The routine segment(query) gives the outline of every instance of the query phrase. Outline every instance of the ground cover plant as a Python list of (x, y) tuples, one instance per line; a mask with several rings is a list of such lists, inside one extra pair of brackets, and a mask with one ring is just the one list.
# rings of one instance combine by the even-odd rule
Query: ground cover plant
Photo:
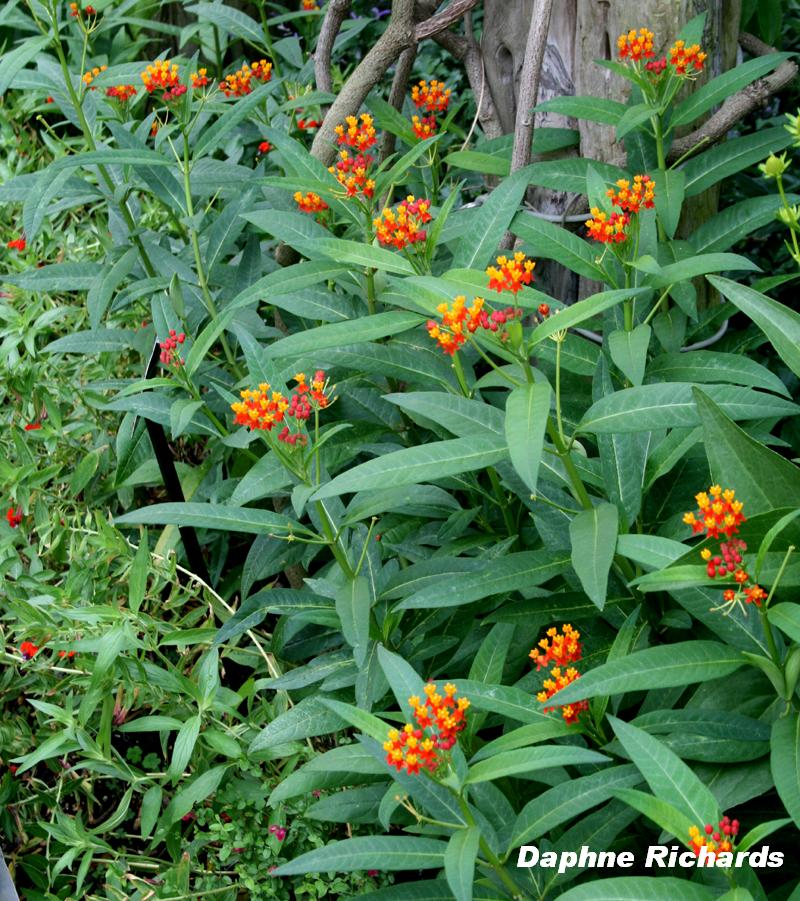
[[(6, 259), (0, 320), (6, 428), (0, 435), (4, 520), (0, 527), (3, 852), (23, 899), (339, 898), (360, 895), (389, 899), (800, 899), (796, 845), (800, 820), (799, 406), (800, 322), (792, 294), (799, 267), (800, 198), (793, 192), (799, 118), (770, 98), (797, 75), (792, 55), (743, 34), (744, 60), (713, 72), (712, 6), (667, 35), (639, 18), (627, 22), (596, 69), (618, 85), (620, 100), (572, 94), (539, 101), (538, 111), (561, 125), (533, 124), (553, 3), (534, 7), (513, 134), (497, 134), (471, 30), (487, 26), (488, 3), (361, 3), (76, 3), (30, 0), (2, 11), (0, 208)], [(597, 159), (578, 130), (584, 121), (609, 128), (620, 154)], [(632, 858), (606, 870), (567, 856), (583, 847)], [(746, 5), (742, 19), (773, 43), (776, 4), (771, 17)], [(536, 207), (543, 191), (572, 198), (559, 216)], [(648, 845), (676, 851), (662, 866), (645, 866)]]

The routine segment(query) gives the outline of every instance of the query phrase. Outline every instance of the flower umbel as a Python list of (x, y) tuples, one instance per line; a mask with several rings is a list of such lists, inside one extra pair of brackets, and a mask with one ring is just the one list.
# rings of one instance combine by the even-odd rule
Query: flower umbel
[(437, 121), (435, 115), (431, 115), (420, 117), (416, 115), (412, 116), (412, 128), (416, 137), (422, 140), (426, 139), (436, 134), (437, 128)]
[(417, 201), (413, 195), (408, 195), (406, 199), (398, 204), (396, 209), (384, 208), (381, 217), (374, 219), (373, 223), (379, 243), (392, 246), (399, 250), (419, 242), (425, 242), (428, 233), (421, 227), (431, 221), (432, 217), (429, 212), (431, 202), (421, 199)]
[(529, 285), (533, 279), (533, 271), (536, 265), (534, 261), (526, 258), (525, 253), (517, 252), (511, 260), (504, 256), (499, 256), (496, 260), (496, 266), (489, 266), (485, 272), (490, 277), (489, 288), (499, 292), (510, 291), (516, 295), (523, 285)]
[(689, 830), (689, 838), (688, 843), (692, 851), (699, 857), (702, 848), (706, 848), (706, 854), (716, 858), (718, 854), (733, 851), (735, 840), (739, 831), (740, 825), (738, 820), (730, 820), (728, 816), (723, 816), (716, 830), (712, 824), (706, 824), (702, 833), (698, 827), (693, 825)]
[(537, 648), (530, 650), (529, 656), (536, 663), (537, 671), (554, 663), (560, 667), (579, 661), (582, 654), (582, 647), (579, 641), (581, 634), (569, 624), (562, 624), (560, 633), (558, 628), (552, 626), (546, 633), (547, 637), (539, 640)]
[(231, 408), (235, 414), (234, 424), (246, 426), (252, 430), (263, 430), (270, 431), (275, 424), (283, 422), (285, 413), (289, 406), (289, 400), (280, 392), (270, 390), (271, 386), (267, 383), (260, 383), (257, 390), (245, 389), (240, 392), (241, 401), (231, 404)]
[(694, 496), (699, 509), (695, 513), (689, 512), (684, 515), (683, 522), (692, 526), (693, 534), (704, 533), (707, 537), (718, 538), (722, 533), (729, 538), (738, 532), (738, 526), (746, 520), (742, 513), (743, 503), (735, 499), (735, 491), (731, 489), (722, 490), (719, 485), (712, 485), (707, 492), (701, 492)]
[(466, 711), (471, 704), (467, 698), (456, 699), (457, 687), (449, 682), (444, 687), (444, 695), (439, 695), (436, 683), (427, 683), (424, 689), (425, 699), (415, 696), (409, 697), (409, 705), (413, 708), (416, 725), (406, 724), (402, 730), (391, 729), (383, 746), (387, 754), (387, 763), (410, 774), (417, 774), (422, 767), (434, 773), (441, 762), (440, 752), (450, 750), (456, 743), (458, 733), (466, 727)]
[(360, 117), (352, 116), (347, 117), (344, 124), (336, 125), (335, 130), (337, 137), (337, 144), (362, 152), (375, 145), (377, 138), (371, 114), (363, 113)]
[(632, 183), (626, 179), (621, 179), (616, 182), (618, 190), (610, 189), (606, 192), (613, 206), (617, 206), (625, 212), (634, 214), (639, 212), (642, 207), (649, 209), (654, 208), (655, 185), (652, 179), (647, 175), (635, 175)]
[(163, 100), (169, 100), (176, 98), (185, 92), (185, 87), (180, 82), (179, 70), (177, 64), (173, 64), (170, 60), (158, 60), (148, 66), (141, 74), (141, 78), (149, 94), (159, 90), (163, 91)]
[(623, 243), (628, 236), (626, 229), (630, 221), (628, 213), (620, 213), (614, 212), (609, 215), (594, 206), (591, 210), (592, 218), (585, 222), (590, 237), (600, 243)]
[[(537, 694), (537, 700), (543, 703), (547, 701), (559, 691), (581, 677), (577, 669), (573, 667), (563, 670), (559, 667), (554, 667), (550, 672), (549, 677), (543, 681), (543, 690)], [(588, 701), (583, 700), (578, 702), (560, 707), (561, 714), (566, 723), (570, 725), (577, 723), (582, 712), (588, 709)], [(556, 706), (544, 707), (544, 712), (550, 712), (556, 709)]]
[(295, 201), (298, 205), (299, 210), (303, 212), (312, 213), (321, 212), (328, 209), (328, 205), (319, 195), (314, 192), (307, 192), (304, 194), (298, 190), (293, 196)]
[(617, 40), (618, 53), (620, 60), (629, 60), (635, 63), (655, 56), (654, 45), (654, 33), (643, 26), (637, 31), (633, 29), (620, 35)]
[(688, 76), (699, 73), (703, 70), (704, 62), (707, 58), (707, 54), (703, 52), (698, 44), (687, 46), (683, 40), (677, 40), (670, 49), (668, 55), (669, 61), (678, 76)]
[(161, 352), (160, 355), (161, 364), (167, 367), (179, 367), (184, 365), (185, 361), (178, 351), (178, 346), (184, 344), (186, 336), (183, 332), (177, 333), (175, 329), (171, 329), (167, 338), (159, 344)]
[[(471, 305), (467, 308), (465, 295), (455, 297), (452, 304), (442, 303), (436, 309), (442, 315), (441, 323), (430, 319), (427, 323), (427, 329), (430, 337), (436, 341), (445, 353), (452, 355), (466, 342), (468, 334), (473, 334), (480, 328), (493, 332), (498, 332), (501, 326), (521, 315), (521, 310), (509, 306), (503, 310), (493, 311), (485, 306), (485, 300), (480, 297), (475, 297)], [(501, 341), (506, 333), (501, 333)]]
[(451, 94), (451, 90), (445, 87), (444, 83), (433, 79), (429, 84), (426, 80), (422, 80), (412, 88), (412, 101), (417, 108), (427, 113), (438, 113), (447, 111)]
[(368, 198), (372, 198), (375, 186), (374, 180), (368, 177), (368, 171), (374, 160), (372, 156), (359, 153), (357, 156), (351, 156), (347, 150), (341, 150), (339, 158), (334, 166), (329, 167), (329, 171), (335, 175), (338, 181), (345, 189), (348, 196), (353, 197), (360, 193)]
[(20, 653), (24, 660), (30, 660), (37, 654), (40, 648), (31, 641), (23, 641), (19, 648)]
[(129, 85), (123, 85), (113, 86), (106, 89), (106, 96), (117, 101), (122, 104), (126, 103), (136, 95), (136, 89), (134, 85), (127, 84)]

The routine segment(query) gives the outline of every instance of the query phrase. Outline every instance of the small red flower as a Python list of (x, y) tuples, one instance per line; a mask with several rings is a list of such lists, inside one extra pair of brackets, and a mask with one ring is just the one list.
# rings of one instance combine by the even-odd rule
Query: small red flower
[(25, 641), (20, 644), (19, 650), (24, 660), (28, 661), (34, 657), (39, 652), (40, 648), (30, 641)]
[(159, 344), (161, 350), (160, 359), (161, 363), (165, 366), (183, 366), (185, 361), (177, 351), (178, 345), (182, 345), (185, 341), (185, 333), (178, 334), (175, 329), (171, 329), (169, 333), (169, 337)]
[(271, 151), (272, 147), (269, 141), (265, 140), (259, 144), (258, 149), (258, 154), (263, 155)]
[(25, 431), (31, 431), (38, 430), (42, 427), (40, 422), (33, 423), (29, 423), (24, 426)]
[(16, 528), (22, 522), (23, 518), (22, 508), (20, 507), (16, 508), (10, 507), (5, 515), (8, 523), (11, 528)]
[(15, 249), (20, 252), (24, 251), (27, 247), (25, 236), (8, 241), (7, 247), (11, 249)]

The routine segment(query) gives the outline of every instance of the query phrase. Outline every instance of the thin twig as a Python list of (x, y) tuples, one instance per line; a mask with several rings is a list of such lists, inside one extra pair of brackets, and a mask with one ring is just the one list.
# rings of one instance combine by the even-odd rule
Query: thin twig
[[(724, 138), (731, 129), (747, 115), (765, 104), (770, 97), (791, 83), (798, 73), (798, 67), (792, 60), (785, 60), (771, 74), (752, 83), (726, 99), (720, 108), (698, 128), (689, 134), (676, 139), (671, 146), (667, 160), (673, 163), (697, 152)], [(754, 56), (762, 56), (778, 51), (749, 33), (741, 33), (738, 40), (742, 48)]]
[(314, 62), (316, 86), (319, 91), (331, 92), (333, 87), (331, 69), (331, 61), (334, 43), (343, 23), (351, 7), (351, 0), (331, 0), (328, 5), (314, 53)]

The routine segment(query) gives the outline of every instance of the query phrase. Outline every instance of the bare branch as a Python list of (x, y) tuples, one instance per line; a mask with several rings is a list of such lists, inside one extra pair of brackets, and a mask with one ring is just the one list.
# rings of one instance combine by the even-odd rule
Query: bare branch
[(535, 115), (533, 111), (537, 101), (540, 77), (546, 46), (553, 4), (553, 0), (537, 0), (531, 19), (520, 80), (514, 143), (511, 162), (511, 173), (530, 164)]
[(503, 131), (485, 75), (482, 53), (472, 34), (471, 23), (467, 21), (467, 38), (450, 31), (443, 31), (434, 36), (435, 40), (455, 58), (462, 62), (473, 94), (478, 104), (478, 119), (484, 134), (490, 139), (501, 136)]
[[(798, 72), (798, 66), (790, 60), (785, 60), (773, 73), (752, 83), (725, 100), (721, 107), (710, 118), (694, 131), (674, 141), (669, 153), (669, 160), (674, 161), (700, 151), (722, 139), (743, 118), (766, 103), (771, 96), (792, 82)], [(747, 51), (755, 56), (762, 56), (777, 51), (749, 33), (742, 33), (739, 37), (739, 44)]]
[(351, 0), (330, 0), (317, 43), (314, 55), (314, 61), (316, 85), (319, 91), (332, 92), (331, 60), (334, 43), (344, 20), (351, 7)]
[(334, 142), (335, 125), (344, 120), (347, 115), (355, 114), (371, 90), (404, 50), (415, 44), (414, 0), (394, 0), (390, 21), (385, 31), (349, 77), (324, 119), (314, 139), (311, 150), (312, 155), (326, 164), (331, 164), (336, 154)]
[(442, 32), (477, 5), (478, 0), (453, 0), (444, 10), (417, 25), (415, 33), (415, 38), (417, 42)]

